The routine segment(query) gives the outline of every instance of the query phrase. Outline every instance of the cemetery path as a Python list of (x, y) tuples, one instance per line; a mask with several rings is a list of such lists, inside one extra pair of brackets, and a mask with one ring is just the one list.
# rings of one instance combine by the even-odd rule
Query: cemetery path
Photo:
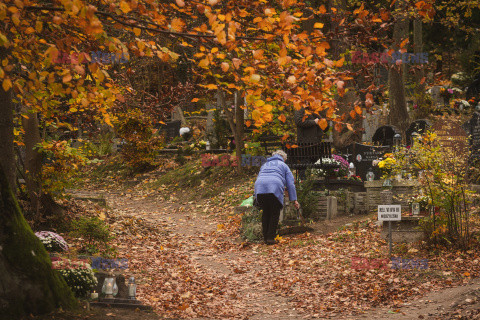
[[(369, 300), (371, 296), (368, 286), (379, 274), (364, 274), (365, 290), (362, 283), (355, 291), (345, 291), (351, 295), (347, 300), (353, 299), (353, 307), (359, 301), (367, 306), (360, 315), (352, 315), (348, 307), (338, 307), (330, 301), (335, 298), (329, 288), (343, 262), (350, 253), (329, 249), (332, 239), (324, 235), (341, 225), (366, 218), (342, 218), (305, 237), (298, 236), (285, 244), (270, 246), (242, 243), (229, 229), (228, 212), (233, 209), (215, 206), (207, 202), (195, 203), (171, 196), (168, 201), (159, 196), (110, 192), (106, 196), (109, 212), (107, 218), (117, 231), (116, 244), (122, 257), (128, 257), (130, 268), (127, 272), (134, 275), (139, 282), (139, 299), (154, 307), (160, 318), (205, 320), (210, 319), (249, 319), (253, 320), (310, 319), (455, 319), (458, 313), (468, 313), (473, 317), (480, 312), (480, 302), (479, 279), (469, 285), (438, 290), (415, 300), (392, 307), (371, 308)], [(307, 260), (306, 253), (311, 255), (312, 251), (326, 250), (329, 259), (333, 259), (334, 266), (324, 266), (323, 257)], [(345, 282), (335, 284), (334, 290), (349, 290), (358, 284)], [(351, 234), (348, 230), (339, 235), (343, 236)], [(304, 290), (313, 290), (310, 297)], [(343, 270), (344, 275), (353, 273)]]
[[(107, 197), (107, 202), (117, 216), (126, 218), (135, 217), (154, 227), (157, 231), (165, 233), (165, 237), (156, 238), (160, 243), (149, 243), (149, 246), (162, 247), (158, 259), (152, 258), (159, 264), (161, 258), (165, 258), (161, 253), (171, 247), (175, 249), (175, 255), (183, 256), (184, 266), (200, 279), (192, 279), (206, 290), (212, 289), (208, 299), (204, 300), (203, 312), (212, 315), (208, 317), (196, 317), (193, 307), (180, 304), (177, 311), (171, 311), (172, 315), (190, 319), (230, 318), (257, 320), (270, 319), (309, 319), (297, 311), (296, 306), (289, 299), (278, 294), (270, 288), (266, 279), (262, 279), (263, 274), (270, 274), (269, 266), (255, 263), (259, 255), (264, 255), (267, 248), (262, 245), (255, 246), (249, 250), (241, 250), (242, 242), (232, 238), (223, 232), (223, 224), (206, 212), (210, 207), (192, 202), (180, 204), (177, 199), (167, 201), (158, 198), (127, 196), (111, 192)], [(165, 286), (158, 291), (148, 290), (149, 298), (144, 297), (140, 288), (140, 299), (146, 299), (147, 304), (157, 305), (156, 294), (165, 295)], [(192, 288), (184, 289), (185, 293), (178, 298), (190, 301), (190, 296), (194, 295)], [(142, 251), (142, 247), (134, 245), (135, 249)], [(147, 274), (152, 280), (156, 274)], [(170, 273), (169, 267), (164, 264), (166, 271)], [(155, 255), (158, 251), (149, 253)]]

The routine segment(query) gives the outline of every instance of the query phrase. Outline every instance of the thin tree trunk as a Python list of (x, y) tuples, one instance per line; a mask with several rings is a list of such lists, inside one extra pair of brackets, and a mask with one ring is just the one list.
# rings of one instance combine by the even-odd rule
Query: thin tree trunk
[(243, 127), (244, 118), (243, 109), (240, 108), (240, 99), (237, 93), (237, 98), (235, 102), (234, 101), (235, 107), (234, 105), (235, 114), (230, 109), (227, 105), (225, 98), (225, 94), (220, 88), (217, 92), (217, 105), (224, 110), (231, 130), (234, 136), (236, 148), (237, 168), (237, 173), (240, 174), (242, 173), (241, 158), (243, 139), (244, 132)]
[[(403, 65), (398, 66), (394, 63), (389, 70), (389, 82), (390, 104), (389, 123), (397, 127), (401, 132), (405, 131), (409, 123), (409, 118), (405, 96), (405, 88), (403, 78)], [(394, 30), (393, 34), (394, 46), (395, 51), (399, 50), (402, 41), (407, 38), (409, 24), (404, 12), (401, 12), (404, 1), (398, 0), (396, 1), (397, 19), (394, 25)]]
[(25, 179), (27, 190), (30, 200), (30, 204), (35, 211), (38, 217), (41, 208), (40, 201), (42, 192), (41, 189), (41, 180), (42, 158), (41, 154), (37, 151), (36, 146), (41, 142), (38, 117), (37, 113), (27, 113), (25, 117), (22, 117), (22, 125), (25, 132), (24, 138), (25, 148)]
[(241, 107), (243, 104), (243, 100), (240, 92), (237, 92), (235, 102), (235, 135), (234, 133), (235, 139), (236, 152), (237, 166), (237, 173), (240, 174), (242, 173), (241, 158), (243, 148), (244, 128), (243, 123), (244, 125), (244, 111)]
[[(423, 107), (425, 102), (425, 82), (421, 83), (424, 76), (424, 65), (422, 64), (417, 65), (419, 66), (415, 66), (415, 102), (418, 107)], [(421, 19), (414, 19), (414, 52), (417, 56), (423, 53), (423, 30), (422, 23)]]

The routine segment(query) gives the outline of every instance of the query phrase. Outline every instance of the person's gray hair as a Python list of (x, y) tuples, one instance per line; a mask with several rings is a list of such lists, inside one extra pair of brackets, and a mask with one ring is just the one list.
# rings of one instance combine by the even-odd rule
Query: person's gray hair
[(279, 155), (284, 159), (282, 160), (286, 161), (287, 157), (287, 154), (282, 150), (277, 150), (273, 152), (272, 155), (272, 156)]

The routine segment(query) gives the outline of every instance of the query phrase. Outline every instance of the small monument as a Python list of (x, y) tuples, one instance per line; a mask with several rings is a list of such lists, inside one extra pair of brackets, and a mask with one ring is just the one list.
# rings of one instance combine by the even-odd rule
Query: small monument
[(354, 145), (353, 157), (354, 155), (354, 165), (356, 169), (356, 174), (362, 178), (363, 180), (367, 180), (366, 176), (369, 168), (373, 168), (375, 176), (375, 179), (379, 179), (381, 174), (378, 167), (372, 165), (373, 161), (378, 159), (382, 156), (389, 151), (389, 147), (385, 146), (372, 146), (356, 143)]
[(394, 139), (393, 139), (396, 134), (400, 134), (399, 130), (397, 130), (394, 126), (386, 125), (378, 128), (372, 138), (372, 142), (379, 145), (384, 146), (393, 146), (394, 144)]
[(411, 136), (414, 132), (419, 134), (423, 134), (427, 132), (430, 129), (431, 125), (430, 121), (425, 119), (420, 119), (412, 122), (408, 128), (405, 133), (406, 135), (406, 145), (409, 146), (413, 143), (412, 142)]

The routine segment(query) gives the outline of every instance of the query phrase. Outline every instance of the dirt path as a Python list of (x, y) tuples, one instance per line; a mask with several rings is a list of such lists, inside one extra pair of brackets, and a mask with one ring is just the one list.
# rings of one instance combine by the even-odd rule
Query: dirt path
[[(151, 237), (147, 242), (129, 243), (128, 246), (138, 251), (145, 250), (145, 243), (151, 248), (147, 251), (149, 259), (148, 266), (139, 277), (149, 278), (151, 282), (141, 283), (145, 290), (140, 289), (140, 298), (149, 304), (158, 303), (157, 308), (164, 301), (169, 299), (173, 301), (179, 297), (190, 303), (179, 306), (180, 311), (173, 310), (171, 314), (182, 318), (193, 319), (231, 318), (256, 320), (305, 319), (324, 319), (319, 315), (300, 308), (295, 300), (279, 294), (272, 282), (283, 270), (271, 270), (267, 260), (268, 255), (282, 255), (281, 246), (252, 245), (242, 250), (242, 244), (227, 235), (222, 236), (222, 231), (219, 227), (220, 222), (205, 204), (190, 203), (174, 198), (168, 201), (158, 198), (111, 193), (106, 196), (107, 203), (114, 216), (141, 219), (154, 230), (168, 234), (163, 242), (155, 244)], [(363, 319), (458, 319), (457, 315), (469, 313), (464, 319), (473, 319), (480, 309), (479, 294), (478, 290), (480, 282), (476, 280), (472, 284), (431, 293), (422, 298), (409, 302), (394, 310), (387, 308), (378, 308), (357, 316), (349, 316), (338, 313), (332, 314), (332, 318)], [(193, 292), (191, 284), (186, 287), (178, 282), (173, 288), (166, 285), (173, 281), (162, 280), (157, 288), (150, 291), (149, 287), (155, 287), (155, 280), (161, 272), (168, 272), (170, 277), (175, 276), (178, 266), (164, 265), (160, 269), (151, 264), (159, 264), (167, 257), (180, 257), (187, 267), (181, 269), (185, 277), (198, 284), (196, 288), (202, 288), (203, 293)], [(315, 232), (321, 234), (332, 232), (342, 225), (356, 221), (358, 218), (343, 218), (324, 224)], [(207, 317), (197, 317), (190, 307), (194, 305), (205, 309), (200, 313), (212, 315)], [(176, 286), (179, 295), (172, 298), (168, 290), (175, 290)], [(143, 240), (150, 235), (144, 234), (136, 237)], [(171, 245), (172, 250), (164, 248)]]

